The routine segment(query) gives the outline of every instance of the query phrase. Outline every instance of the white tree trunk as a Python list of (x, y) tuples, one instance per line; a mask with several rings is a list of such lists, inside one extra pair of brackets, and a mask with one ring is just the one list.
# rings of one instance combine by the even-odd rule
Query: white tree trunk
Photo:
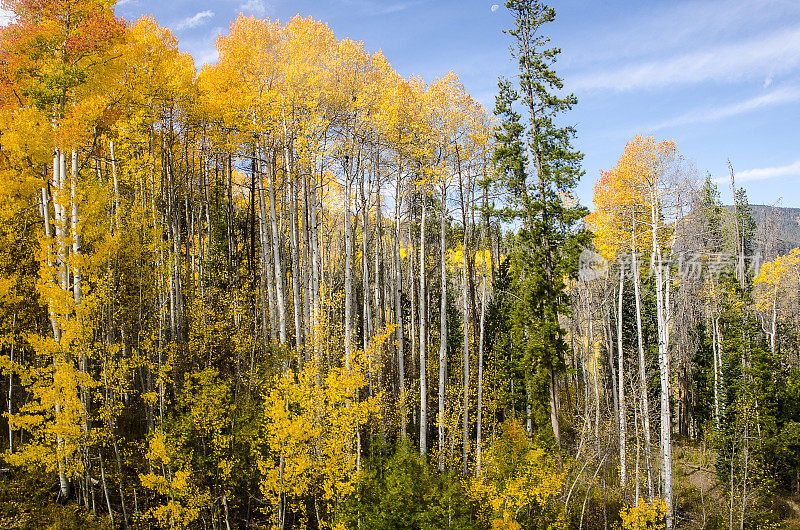
[(397, 353), (399, 388), (400, 429), (401, 433), (401, 439), (405, 440), (407, 436), (405, 392), (404, 340), (402, 307), (401, 303), (402, 283), (402, 264), (400, 254), (400, 207), (401, 203), (400, 184), (400, 171), (398, 170), (395, 195), (395, 222), (394, 245), (395, 274), (394, 283), (395, 322), (396, 326), (395, 330), (397, 347)]
[[(60, 150), (56, 150), (53, 160), (53, 186), (55, 193), (53, 198), (55, 221), (55, 229), (57, 249), (57, 260), (56, 264), (62, 289), (67, 290), (67, 284), (64, 241), (64, 224), (62, 200), (63, 187), (65, 176), (65, 163), (64, 156)], [(57, 433), (56, 440), (57, 445), (56, 454), (59, 479), (60, 496), (66, 499), (70, 494), (69, 482), (66, 475), (65, 466), (64, 443), (61, 435)], [(57, 343), (61, 341), (61, 332), (54, 301), (50, 301), (51, 311), (51, 317), (53, 321), (54, 338)], [(44, 205), (46, 236), (50, 242), (49, 223), (49, 211), (47, 207), (46, 196)], [(61, 404), (57, 398), (54, 405), (57, 428), (61, 418)], [(54, 370), (58, 370), (58, 358), (54, 357)], [(43, 189), (43, 196), (47, 191)]]
[(711, 317), (712, 333), (712, 351), (713, 359), (714, 381), (714, 417), (716, 426), (719, 428), (720, 424), (719, 391), (720, 390), (719, 381), (720, 368), (718, 360), (719, 360), (719, 346), (717, 328), (717, 319), (712, 313)]
[(365, 180), (362, 174), (359, 180), (359, 190), (361, 201), (362, 221), (363, 225), (362, 227), (361, 250), (362, 287), (363, 347), (367, 364), (367, 372), (370, 396), (374, 395), (373, 370), (373, 365), (372, 358), (367, 354), (373, 332), (372, 315), (370, 304), (370, 279), (369, 256), (369, 244), (371, 236), (370, 220), (369, 215), (369, 191), (365, 191)]
[(427, 388), (426, 365), (426, 344), (427, 340), (426, 335), (425, 284), (426, 267), (425, 266), (425, 230), (427, 207), (427, 199), (423, 191), (422, 198), (422, 207), (420, 237), (420, 257), (419, 255), (420, 266), (419, 315), (419, 355), (420, 362), (419, 369), (420, 391), (420, 454), (424, 456), (427, 454)]
[(661, 249), (658, 238), (658, 227), (660, 211), (654, 195), (651, 199), (651, 214), (652, 248), (655, 261), (655, 278), (657, 313), (659, 365), (661, 388), (660, 410), (661, 414), (661, 455), (662, 493), (667, 506), (666, 523), (666, 529), (671, 529), (673, 525), (673, 511), (671, 449), (671, 419), (669, 398), (670, 394), (670, 367), (668, 347), (669, 337), (668, 327), (669, 323), (668, 294), (665, 300)]
[(280, 233), (278, 229), (275, 204), (275, 186), (274, 179), (275, 173), (272, 164), (267, 164), (267, 175), (269, 198), (270, 201), (269, 214), (272, 231), (273, 263), (274, 269), (275, 290), (277, 302), (277, 317), (278, 323), (279, 341), (281, 345), (286, 345), (287, 341), (286, 326), (286, 316), (283, 274), (282, 269), (279, 245)]
[(344, 206), (345, 222), (344, 226), (345, 236), (345, 254), (344, 289), (345, 293), (344, 322), (344, 335), (345, 365), (348, 373), (350, 369), (352, 354), (352, 272), (352, 236), (350, 208), (351, 204), (351, 182), (349, 162), (345, 162), (345, 197)]
[(485, 330), (486, 287), (486, 227), (484, 227), (483, 240), (483, 257), (482, 282), (480, 325), (478, 350), (477, 401), (476, 451), (476, 478), (479, 478), (482, 464), (482, 416), (483, 410), (482, 406), (483, 394), (483, 368), (484, 352)]
[(620, 275), (618, 305), (617, 320), (617, 351), (618, 355), (619, 421), (620, 474), (620, 487), (624, 495), (626, 483), (627, 463), (626, 443), (627, 437), (627, 415), (625, 397), (624, 368), (623, 337), (622, 336), (623, 324), (622, 320), (624, 280), (624, 266), (622, 262), (620, 264)]
[[(298, 349), (298, 356), (300, 356), (305, 343), (304, 338), (302, 324), (302, 312), (300, 286), (300, 280), (301, 276), (299, 254), (299, 232), (297, 216), (297, 210), (298, 204), (297, 197), (296, 184), (293, 172), (291, 172), (289, 177), (290, 181), (288, 184), (290, 188), (290, 210), (291, 238), (292, 280), (293, 312), (295, 332), (295, 345)], [(287, 162), (291, 163), (291, 154), (286, 154)]]
[[(14, 353), (15, 341), (11, 341), (10, 350), (9, 365), (11, 368), (9, 371), (7, 401), (7, 411), (9, 415), (13, 413), (12, 406), (13, 376)], [(8, 425), (9, 447), (9, 454), (13, 454), (14, 450), (13, 439), (13, 423), (9, 418)], [(12, 330), (15, 330), (16, 326), (16, 313), (15, 313), (12, 320)]]
[(440, 339), (439, 362), (439, 410), (438, 414), (439, 456), (438, 469), (443, 472), (445, 466), (444, 449), (446, 420), (445, 413), (447, 366), (447, 273), (446, 250), (446, 218), (447, 214), (446, 199), (446, 187), (443, 181), (442, 186), (442, 209), (440, 223), (440, 251), (441, 279), (440, 314)]
[(641, 402), (642, 408), (641, 412), (644, 435), (644, 445), (645, 467), (647, 475), (648, 493), (648, 500), (652, 503), (653, 493), (652, 468), (651, 465), (651, 450), (649, 416), (649, 404), (645, 357), (643, 343), (641, 312), (640, 281), (639, 274), (639, 267), (637, 257), (637, 248), (635, 242), (635, 233), (633, 234), (632, 255), (632, 264), (634, 279), (634, 286), (637, 332), (637, 342), (639, 357), (640, 382), (641, 386)]
[(270, 255), (272, 250), (269, 239), (269, 229), (263, 178), (263, 173), (258, 179), (259, 224), (260, 246), (260, 256), (261, 270), (260, 274), (262, 305), (262, 329), (263, 339), (265, 350), (269, 339), (273, 343), (277, 342), (277, 336), (275, 327), (276, 317), (274, 303), (273, 281), (270, 277), (272, 269)]
[(117, 175), (115, 154), (113, 141), (109, 141), (109, 146), (111, 158), (112, 170), (112, 175), (114, 191), (114, 228), (118, 232), (120, 228), (119, 216), (120, 206), (120, 200), (119, 185)]
[(463, 320), (463, 406), (462, 429), (462, 474), (467, 477), (468, 467), (469, 439), (469, 383), (470, 377), (469, 354), (469, 318), (470, 314), (469, 307), (468, 264), (467, 265), (468, 242), (468, 234), (467, 227), (465, 224), (464, 231), (464, 247), (462, 255), (462, 293), (464, 305)]
[(78, 228), (79, 218), (78, 206), (76, 198), (76, 189), (78, 177), (78, 171), (77, 154), (76, 150), (72, 150), (72, 158), (71, 201), (71, 221), (73, 257), (73, 293), (76, 310), (80, 306), (82, 297), (82, 278), (79, 264), (80, 248), (80, 236)]
[[(304, 173), (301, 177), (302, 215), (302, 227), (303, 243), (302, 266), (303, 306), (303, 314), (305, 325), (303, 330), (304, 344), (308, 349), (308, 338), (310, 331), (313, 327), (311, 306), (312, 302), (311, 285), (312, 254), (309, 227), (311, 216), (309, 205), (308, 175)], [(313, 343), (313, 332), (312, 334), (312, 345)], [(309, 355), (307, 348), (306, 355)]]

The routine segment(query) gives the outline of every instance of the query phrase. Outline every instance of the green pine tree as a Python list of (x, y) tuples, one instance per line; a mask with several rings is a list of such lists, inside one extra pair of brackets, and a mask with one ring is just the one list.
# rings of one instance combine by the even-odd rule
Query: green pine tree
[(507, 32), (516, 39), (511, 52), (519, 61), (518, 89), (508, 80), (500, 79), (495, 113), (503, 120), (494, 133), (498, 145), (493, 157), (501, 187), (505, 189), (507, 198), (506, 218), (519, 224), (514, 251), (510, 254), (515, 302), (511, 315), (516, 341), (525, 355), (527, 364), (529, 401), (544, 388), (548, 395), (551, 425), (556, 446), (561, 445), (558, 417), (558, 393), (556, 376), (565, 369), (564, 355), (567, 350), (564, 330), (559, 323), (559, 316), (568, 312), (565, 279), (575, 272), (579, 249), (588, 242), (588, 234), (577, 226), (579, 220), (588, 212), (573, 199), (572, 193), (582, 173), (580, 165), (583, 156), (572, 145), (575, 128), (558, 124), (558, 118), (578, 102), (574, 95), (560, 96), (563, 84), (553, 68), (560, 49), (548, 48), (549, 38), (539, 32), (545, 24), (554, 20), (555, 10), (537, 1), (525, 0), (508, 0), (505, 5), (515, 17), (515, 26)]

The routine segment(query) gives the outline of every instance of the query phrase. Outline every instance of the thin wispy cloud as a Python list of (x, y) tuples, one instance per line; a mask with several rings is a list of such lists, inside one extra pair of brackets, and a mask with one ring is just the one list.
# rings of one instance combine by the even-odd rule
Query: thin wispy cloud
[(403, 11), (422, 3), (423, 0), (415, 0), (397, 1), (393, 2), (376, 0), (343, 0), (342, 3), (357, 9), (368, 15), (384, 15), (391, 14)]
[[(697, 50), (727, 39), (744, 39), (792, 24), (800, 19), (800, 3), (781, 0), (697, 0), (686, 2), (669, 2), (658, 7), (645, 3), (621, 20), (615, 20), (613, 32), (603, 25), (591, 28), (589, 34), (581, 33), (574, 44), (579, 50), (569, 60), (575, 64), (593, 65), (605, 61), (611, 64), (622, 59), (633, 60)], [(566, 53), (569, 47), (563, 47)]]
[(219, 58), (219, 52), (214, 48), (212, 49), (208, 49), (196, 55), (196, 64), (199, 64), (202, 68), (202, 65), (215, 63)]
[(268, 13), (268, 6), (266, 2), (262, 0), (247, 0), (239, 6), (239, 10), (243, 13), (247, 15), (252, 15), (261, 18), (265, 18)]
[(198, 27), (206, 23), (210, 19), (214, 16), (214, 12), (210, 10), (205, 10), (185, 19), (176, 26), (176, 29), (180, 31), (181, 30), (190, 29)]
[(791, 164), (782, 166), (759, 168), (746, 170), (735, 173), (736, 181), (750, 181), (770, 179), (791, 176), (800, 176), (800, 160)]
[(377, 14), (389, 14), (394, 13), (405, 10), (409, 8), (418, 3), (419, 2), (401, 2), (388, 5), (384, 7), (377, 7), (372, 11)]
[(211, 25), (199, 31), (195, 32), (183, 39), (183, 49), (192, 55), (196, 69), (200, 70), (204, 65), (216, 63), (219, 58), (215, 43), (218, 36), (226, 32), (228, 28), (221, 26)]
[(650, 132), (668, 128), (687, 125), (717, 121), (743, 114), (767, 107), (800, 101), (800, 87), (792, 86), (774, 90), (769, 93), (731, 104), (717, 107), (695, 109), (676, 117), (662, 122), (650, 127)]
[(660, 60), (650, 60), (617, 68), (581, 74), (572, 78), (570, 85), (576, 91), (606, 90), (625, 91), (662, 88), (668, 86), (694, 84), (711, 81), (724, 82), (778, 74), (795, 69), (800, 63), (800, 25), (764, 36), (733, 44), (724, 44), (708, 50), (686, 53), (678, 56)]

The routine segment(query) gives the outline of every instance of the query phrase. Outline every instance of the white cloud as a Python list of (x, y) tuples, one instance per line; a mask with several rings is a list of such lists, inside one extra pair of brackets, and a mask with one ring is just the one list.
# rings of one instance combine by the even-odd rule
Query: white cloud
[(193, 55), (195, 58), (195, 62), (198, 67), (199, 68), (206, 64), (211, 64), (216, 63), (219, 58), (218, 51), (214, 48), (210, 48)]
[(206, 23), (208, 19), (212, 18), (214, 16), (214, 12), (210, 10), (199, 12), (192, 16), (185, 19), (180, 23), (176, 27), (177, 30), (181, 30), (195, 28), (200, 26)]
[(731, 81), (790, 71), (800, 65), (800, 25), (764, 36), (732, 44), (721, 45), (707, 50), (691, 52), (665, 59), (654, 59), (613, 69), (605, 69), (576, 76), (571, 79), (570, 85), (576, 91), (599, 90), (627, 91), (641, 89), (652, 89), (681, 84), (695, 84), (708, 81)]
[(262, 18), (266, 17), (268, 12), (268, 6), (264, 0), (247, 0), (239, 6), (239, 10), (243, 13), (248, 15), (252, 15), (257, 17)]
[(205, 64), (215, 64), (218, 60), (218, 52), (215, 44), (217, 37), (225, 32), (227, 28), (215, 25), (204, 28), (190, 35), (183, 39), (181, 48), (191, 54), (194, 60), (195, 66), (199, 71)]
[(766, 107), (794, 102), (800, 100), (800, 87), (792, 86), (777, 89), (765, 94), (732, 104), (708, 109), (696, 109), (650, 127), (649, 131), (655, 131), (667, 128), (698, 123), (711, 122), (735, 116)]
[(341, 3), (347, 8), (356, 9), (369, 16), (375, 16), (386, 15), (403, 11), (420, 4), (423, 0), (403, 0), (399, 1), (379, 0), (341, 0)]
[(379, 14), (389, 14), (405, 10), (413, 6), (419, 2), (402, 2), (384, 6), (386, 7), (377, 7), (370, 10), (372, 13)]
[(800, 160), (792, 164), (784, 166), (770, 167), (751, 169), (735, 173), (736, 181), (745, 181), (760, 180), (791, 176), (800, 176)]
[(622, 59), (644, 58), (671, 53), (690, 52), (733, 38), (740, 40), (789, 26), (800, 21), (800, 2), (789, 0), (696, 0), (692, 1), (667, 2), (657, 6), (645, 1), (633, 6), (624, 17), (615, 17), (613, 32), (604, 23), (588, 29), (588, 33), (576, 33), (570, 46), (562, 44), (566, 59), (576, 64), (596, 66), (598, 62), (616, 63)]
[(493, 4), (490, 9), (491, 9), (492, 12), (494, 12), (498, 10), (500, 6), (498, 5), (500, 4)]
[(13, 12), (2, 8), (0, 8), (0, 26), (5, 26), (12, 22), (15, 16)]

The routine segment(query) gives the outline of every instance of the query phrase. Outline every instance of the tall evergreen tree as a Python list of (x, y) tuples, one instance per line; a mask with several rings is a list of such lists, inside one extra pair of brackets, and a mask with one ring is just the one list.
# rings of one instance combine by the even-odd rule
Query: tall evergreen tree
[[(577, 222), (588, 212), (571, 197), (582, 172), (580, 165), (583, 156), (571, 145), (576, 129), (558, 123), (559, 117), (577, 103), (575, 95), (560, 96), (564, 84), (553, 68), (560, 49), (548, 47), (550, 39), (541, 33), (542, 26), (555, 19), (555, 11), (537, 0), (508, 0), (505, 5), (515, 17), (514, 27), (507, 31), (515, 40), (511, 50), (519, 65), (518, 87), (513, 86), (511, 81), (500, 79), (495, 113), (502, 121), (495, 133), (497, 144), (494, 158), (500, 183), (507, 190), (506, 218), (521, 223), (515, 247), (510, 257), (517, 297), (512, 317), (515, 337), (525, 354), (526, 373), (538, 375), (526, 381), (530, 405), (536, 379), (548, 390), (551, 427), (556, 445), (561, 445), (558, 417), (557, 374), (565, 369), (564, 357), (567, 347), (558, 317), (569, 311), (564, 280), (576, 269), (578, 249), (588, 241), (586, 232), (576, 227)], [(529, 429), (532, 428), (529, 405)]]

